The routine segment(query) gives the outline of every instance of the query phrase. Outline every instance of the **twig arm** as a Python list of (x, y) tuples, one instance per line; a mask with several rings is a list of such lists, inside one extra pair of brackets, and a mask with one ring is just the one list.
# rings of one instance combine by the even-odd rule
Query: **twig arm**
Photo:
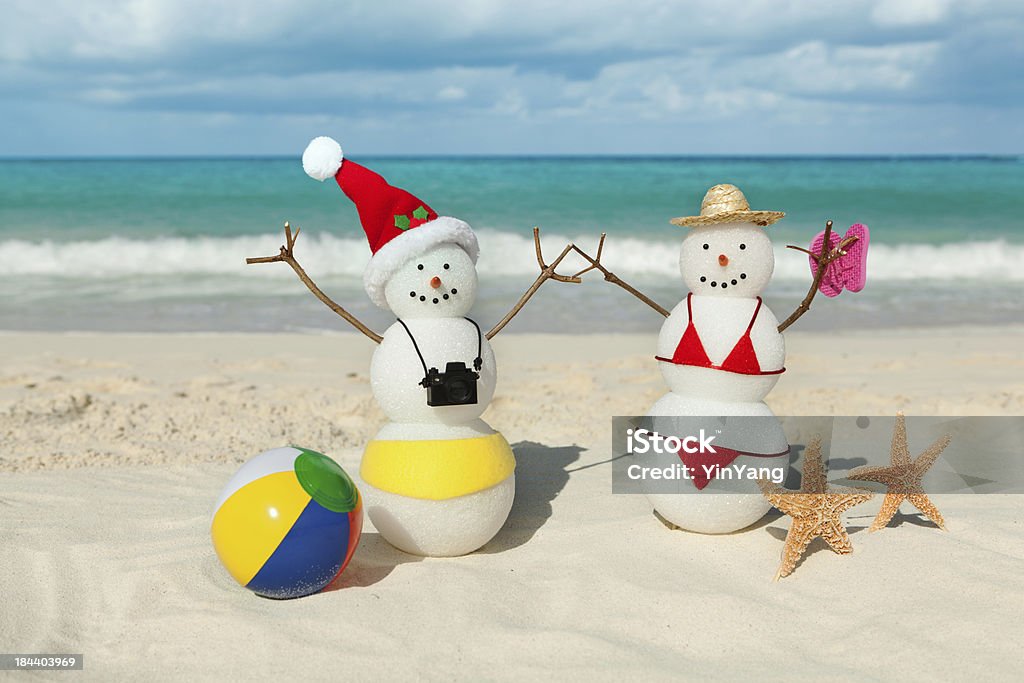
[(840, 241), (834, 249), (829, 249), (830, 239), (833, 223), (830, 219), (826, 224), (821, 253), (816, 255), (809, 250), (789, 244), (788, 248), (806, 253), (817, 262), (817, 272), (805, 297), (792, 313), (777, 328), (780, 334), (808, 311), (815, 296), (829, 264), (846, 253), (845, 249), (859, 239), (855, 236), (851, 236)]
[(541, 270), (540, 274), (512, 308), (485, 336), (489, 341), (507, 325), (546, 281), (552, 279), (560, 282), (573, 283), (581, 283), (579, 276), (567, 276), (556, 273), (555, 270), (569, 252), (574, 248), (571, 243), (566, 246), (559, 255), (550, 265), (545, 263), (542, 252), (539, 236), (539, 228), (535, 227), (534, 232), (535, 251), (538, 264)]
[(600, 238), (596, 256), (592, 257), (587, 253), (573, 245), (572, 248), (591, 265), (575, 274), (574, 277), (579, 277), (585, 273), (595, 269), (600, 271), (603, 275), (605, 280), (620, 287), (656, 311), (664, 317), (669, 317), (670, 312), (655, 302), (649, 297), (633, 287), (603, 266), (600, 261), (606, 236), (603, 232)]
[(366, 336), (377, 343), (381, 342), (382, 336), (372, 330), (341, 306), (334, 301), (315, 284), (294, 257), (293, 252), (294, 245), (301, 228), (296, 228), (295, 233), (292, 233), (290, 225), (287, 221), (284, 226), (286, 242), (280, 249), (280, 253), (274, 256), (246, 258), (246, 264), (283, 262), (288, 264), (307, 288), (322, 302)]

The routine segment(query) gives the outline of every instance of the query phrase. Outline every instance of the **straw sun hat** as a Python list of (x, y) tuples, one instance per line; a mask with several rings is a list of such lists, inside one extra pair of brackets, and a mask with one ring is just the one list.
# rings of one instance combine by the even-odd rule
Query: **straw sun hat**
[(720, 184), (712, 187), (706, 193), (702, 202), (700, 215), (672, 218), (669, 223), (680, 226), (694, 227), (728, 223), (753, 223), (760, 226), (769, 226), (785, 216), (784, 212), (759, 210), (752, 211), (746, 198), (739, 188), (730, 184)]

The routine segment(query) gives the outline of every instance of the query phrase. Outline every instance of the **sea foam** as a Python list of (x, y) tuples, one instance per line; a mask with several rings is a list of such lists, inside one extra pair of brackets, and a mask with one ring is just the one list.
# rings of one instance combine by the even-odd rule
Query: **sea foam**
[[(102, 279), (130, 276), (203, 274), (285, 278), (294, 277), (288, 268), (246, 267), (244, 257), (276, 254), (283, 239), (278, 234), (231, 237), (163, 237), (146, 240), (111, 237), (105, 239), (61, 242), (11, 239), (0, 241), (0, 277), (35, 276)], [(1001, 282), (1024, 282), (1024, 244), (994, 240), (953, 242), (944, 244), (886, 244), (873, 241), (868, 259), (869, 283), (883, 281), (946, 280), (952, 282), (976, 281), (989, 284)], [(678, 279), (678, 241), (660, 241), (610, 236), (602, 262), (621, 276), (642, 280)], [(295, 253), (310, 274), (359, 278), (370, 255), (364, 238), (340, 237), (328, 233), (301, 234)], [(481, 230), (479, 270), (483, 276), (530, 276), (538, 272), (531, 236), (500, 231)], [(776, 244), (775, 281), (806, 281), (810, 275), (806, 256)], [(546, 259), (552, 261), (571, 236), (547, 232), (542, 239)], [(570, 238), (591, 253), (596, 245), (596, 235), (574, 235)], [(560, 270), (566, 273), (583, 265), (573, 254)]]

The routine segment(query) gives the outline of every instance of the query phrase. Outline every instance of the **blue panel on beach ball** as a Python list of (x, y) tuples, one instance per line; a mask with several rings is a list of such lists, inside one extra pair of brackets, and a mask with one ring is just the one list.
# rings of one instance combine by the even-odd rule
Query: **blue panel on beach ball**
[(326, 587), (339, 573), (346, 559), (350, 538), (350, 519), (348, 514), (331, 511), (311, 500), (275, 551), (246, 587), (263, 596), (280, 599), (299, 597), (317, 592)]

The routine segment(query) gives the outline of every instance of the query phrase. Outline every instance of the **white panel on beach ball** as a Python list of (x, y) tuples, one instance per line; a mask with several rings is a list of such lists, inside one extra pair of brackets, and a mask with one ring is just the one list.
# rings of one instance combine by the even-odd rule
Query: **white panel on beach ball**
[(218, 510), (224, 502), (237, 491), (252, 482), (268, 475), (283, 472), (293, 471), (295, 458), (303, 452), (295, 447), (280, 447), (262, 453), (246, 462), (232, 477), (225, 486), (213, 509)]

